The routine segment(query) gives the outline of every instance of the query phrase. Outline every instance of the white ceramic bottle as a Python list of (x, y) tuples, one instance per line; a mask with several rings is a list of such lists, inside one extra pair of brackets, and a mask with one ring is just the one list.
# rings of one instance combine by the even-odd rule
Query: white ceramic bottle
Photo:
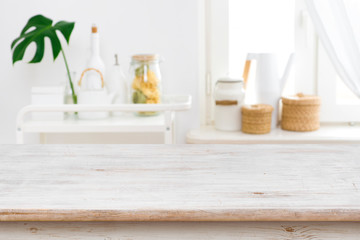
[[(78, 104), (95, 105), (110, 104), (112, 101), (111, 96), (109, 95), (105, 86), (106, 85), (105, 66), (103, 61), (100, 56), (100, 49), (98, 28), (93, 24), (91, 31), (91, 52), (89, 60), (87, 62), (86, 67), (82, 73), (80, 79), (78, 83), (79, 87), (78, 100)], [(98, 119), (105, 118), (109, 116), (109, 112), (78, 112), (79, 119)]]
[[(99, 34), (97, 26), (94, 24), (91, 29), (91, 53), (86, 65), (88, 69), (89, 68), (93, 68), (99, 70), (102, 74), (106, 82), (105, 66), (103, 61), (101, 57), (100, 56), (100, 51)], [(85, 81), (83, 82), (84, 86), (82, 86), (86, 89), (101, 89), (101, 83), (99, 80), (99, 75), (95, 72), (89, 72), (86, 77)]]

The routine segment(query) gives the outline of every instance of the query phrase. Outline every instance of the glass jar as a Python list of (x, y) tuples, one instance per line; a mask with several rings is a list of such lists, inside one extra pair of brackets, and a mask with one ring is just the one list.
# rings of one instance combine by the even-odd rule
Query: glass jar
[[(159, 56), (155, 54), (144, 54), (140, 55), (136, 55), (132, 56), (132, 60), (130, 66), (130, 72), (129, 76), (131, 81), (129, 85), (131, 87), (130, 92), (131, 102), (135, 104), (156, 104), (161, 103), (162, 92), (161, 85), (161, 76), (159, 64), (160, 60)], [(155, 115), (157, 112), (139, 112), (138, 115)]]

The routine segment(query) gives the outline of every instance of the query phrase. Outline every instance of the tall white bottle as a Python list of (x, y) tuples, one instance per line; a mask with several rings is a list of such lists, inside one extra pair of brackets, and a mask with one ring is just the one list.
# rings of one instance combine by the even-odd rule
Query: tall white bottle
[[(82, 73), (79, 81), (79, 85), (78, 104), (92, 104), (96, 105), (100, 104), (110, 104), (111, 102), (108, 95), (107, 90), (105, 86), (106, 82), (105, 66), (103, 61), (100, 56), (100, 49), (98, 28), (93, 24), (91, 31), (91, 52), (90, 57), (87, 62), (86, 67)], [(109, 112), (79, 112), (78, 116), (80, 120), (81, 119), (100, 119), (109, 117)]]
[[(88, 69), (89, 68), (94, 68), (98, 70), (102, 73), (103, 77), (106, 82), (105, 64), (100, 56), (100, 50), (99, 35), (97, 26), (95, 24), (92, 26), (91, 33), (91, 52), (90, 57), (86, 65)], [(98, 73), (93, 71), (89, 71), (86, 76), (86, 80), (84, 82), (85, 86), (83, 86), (84, 88), (89, 89), (100, 89), (102, 88), (101, 79), (99, 79), (99, 75)]]

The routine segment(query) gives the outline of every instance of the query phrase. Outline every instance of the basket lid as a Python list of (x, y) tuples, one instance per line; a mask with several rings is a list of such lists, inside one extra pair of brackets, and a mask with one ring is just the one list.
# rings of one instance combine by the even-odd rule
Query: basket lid
[(321, 100), (319, 96), (311, 95), (305, 95), (301, 93), (299, 93), (294, 96), (282, 97), (282, 101), (284, 104), (293, 105), (320, 105)]
[(242, 106), (241, 111), (247, 113), (247, 112), (260, 113), (271, 113), (273, 111), (273, 107), (271, 105), (265, 104), (257, 104), (253, 105), (246, 105)]

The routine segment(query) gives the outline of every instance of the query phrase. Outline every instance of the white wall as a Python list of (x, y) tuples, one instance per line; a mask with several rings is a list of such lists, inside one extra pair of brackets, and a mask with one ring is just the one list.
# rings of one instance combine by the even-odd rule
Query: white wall
[[(130, 55), (137, 53), (159, 53), (164, 57), (165, 61), (162, 65), (164, 91), (168, 94), (191, 94), (193, 98), (193, 107), (191, 111), (179, 114), (176, 128), (178, 133), (177, 142), (185, 142), (185, 135), (188, 130), (197, 126), (199, 122), (198, 97), (199, 35), (198, 0), (65, 0), (0, 0), (0, 26), (1, 31), (0, 44), (0, 74), (1, 78), (0, 93), (0, 112), (2, 117), (0, 121), (0, 143), (15, 143), (15, 119), (17, 111), (22, 107), (30, 103), (30, 87), (37, 85), (54, 85), (66, 80), (66, 73), (61, 54), (53, 64), (51, 51), (48, 47), (43, 62), (39, 64), (28, 64), (24, 62), (19, 62), (12, 66), (10, 44), (17, 37), (27, 21), (32, 15), (41, 14), (52, 19), (56, 22), (60, 20), (75, 21), (76, 25), (71, 38), (69, 47), (64, 47), (72, 71), (76, 71), (79, 76), (89, 55), (89, 34), (92, 23), (97, 23), (101, 37), (101, 56), (109, 68), (113, 62), (113, 54), (118, 53), (120, 58), (120, 62), (127, 71)], [(30, 61), (33, 55), (33, 51), (29, 50), (25, 56), (25, 60)], [(49, 42), (45, 43), (49, 46)]]

